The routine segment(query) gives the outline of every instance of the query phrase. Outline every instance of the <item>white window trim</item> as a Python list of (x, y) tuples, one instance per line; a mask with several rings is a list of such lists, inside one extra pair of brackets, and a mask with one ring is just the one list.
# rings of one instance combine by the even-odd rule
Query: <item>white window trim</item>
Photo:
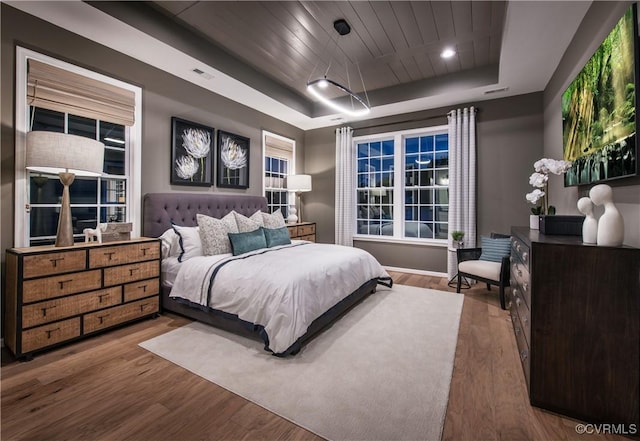
[[(266, 198), (265, 174), (265, 170), (264, 161), (266, 153), (267, 144), (266, 140), (267, 136), (275, 138), (292, 144), (292, 160), (289, 169), (289, 175), (296, 174), (296, 140), (262, 129), (262, 174), (262, 195)], [(295, 192), (289, 192), (289, 200), (295, 200), (291, 197), (295, 197)]]
[(132, 237), (139, 237), (141, 233), (141, 159), (142, 137), (142, 89), (138, 87), (71, 64), (22, 47), (16, 46), (16, 100), (15, 107), (16, 111), (15, 136), (15, 172), (14, 243), (16, 247), (29, 246), (29, 226), (27, 209), (29, 184), (25, 167), (26, 157), (26, 134), (29, 129), (29, 113), (27, 101), (27, 67), (28, 59), (35, 59), (72, 72), (131, 91), (135, 94), (135, 124), (129, 128), (129, 142), (127, 172), (129, 177), (126, 192), (126, 196), (129, 203), (125, 220), (132, 223)]
[[(404, 213), (405, 204), (403, 194), (405, 186), (405, 172), (404, 167), (405, 165), (402, 150), (404, 138), (419, 135), (427, 135), (449, 131), (447, 125), (441, 125), (430, 127), (390, 132), (359, 136), (353, 138), (353, 150), (357, 153), (357, 144), (362, 142), (381, 141), (385, 139), (394, 139), (394, 164), (401, 164), (401, 167), (394, 167), (394, 180), (393, 197), (394, 201), (400, 201), (400, 213)], [(399, 232), (399, 235), (389, 236), (385, 236), (369, 235), (354, 233), (353, 240), (365, 241), (408, 244), (429, 246), (444, 247), (448, 247), (448, 239), (404, 238), (404, 214), (401, 216), (395, 216), (393, 220), (393, 230)], [(354, 163), (355, 170), (353, 174), (357, 176), (357, 157)], [(355, 217), (354, 223), (358, 221)], [(357, 184), (355, 190), (357, 194)]]

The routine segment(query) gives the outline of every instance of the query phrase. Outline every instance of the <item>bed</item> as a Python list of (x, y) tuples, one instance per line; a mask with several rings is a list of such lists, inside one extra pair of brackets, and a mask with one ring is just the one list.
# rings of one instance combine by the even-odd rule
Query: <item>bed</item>
[[(375, 264), (367, 260), (362, 275), (358, 272), (356, 276), (342, 267), (348, 263), (344, 261), (333, 270), (306, 274), (305, 278), (312, 276), (316, 278), (311, 291), (323, 292), (322, 302), (326, 304), (313, 306), (325, 311), (318, 315), (317, 310), (302, 326), (296, 322), (296, 329), (284, 332), (277, 331), (269, 321), (262, 320), (260, 313), (248, 316), (234, 305), (230, 307), (212, 307), (211, 298), (197, 302), (198, 292), (190, 296), (185, 290), (185, 281), (192, 280), (194, 275), (201, 274), (203, 282), (212, 293), (215, 282), (216, 290), (236, 283), (219, 283), (212, 277), (233, 277), (232, 267), (260, 261), (264, 264), (287, 266), (281, 270), (291, 273), (293, 266), (297, 272), (299, 264), (287, 265), (283, 262), (300, 262), (307, 259), (299, 256), (321, 255), (331, 252), (346, 256), (351, 252), (360, 254), (354, 255), (354, 259), (362, 259), (363, 250), (339, 248), (334, 245), (307, 243), (303, 241), (292, 241), (291, 245), (276, 246), (233, 257), (209, 258), (197, 257), (168, 269), (169, 259), (163, 260), (163, 278), (170, 278), (164, 271), (171, 271), (175, 285), (171, 286), (163, 282), (161, 289), (161, 310), (172, 312), (264, 343), (265, 350), (280, 356), (294, 355), (321, 330), (364, 298), (374, 292), (378, 283), (390, 286), (392, 282), (388, 275), (370, 255)], [(267, 212), (266, 199), (259, 196), (187, 193), (150, 193), (143, 197), (143, 234), (148, 237), (159, 237), (172, 228), (172, 224), (188, 227), (197, 226), (197, 214), (221, 219), (233, 211), (248, 217), (259, 211)], [(276, 303), (290, 303), (296, 307), (300, 300), (287, 300), (290, 296), (282, 294)], [(350, 276), (347, 284), (330, 283), (346, 276)], [(305, 315), (294, 309), (293, 313), (279, 314), (285, 316)], [(207, 265), (208, 273), (204, 266), (200, 272), (196, 271), (198, 265)], [(318, 283), (319, 277), (324, 277), (325, 283)], [(228, 294), (226, 300), (233, 299), (232, 294)], [(246, 317), (261, 317), (254, 321)], [(265, 291), (269, 287), (264, 283)], [(271, 268), (271, 273), (278, 273)], [(345, 273), (342, 277), (337, 272)]]

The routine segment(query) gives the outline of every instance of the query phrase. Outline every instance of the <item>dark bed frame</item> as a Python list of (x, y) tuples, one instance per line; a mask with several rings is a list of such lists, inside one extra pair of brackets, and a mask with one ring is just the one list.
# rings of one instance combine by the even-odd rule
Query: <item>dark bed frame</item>
[[(266, 198), (258, 196), (200, 193), (149, 193), (143, 197), (143, 235), (149, 237), (159, 237), (173, 224), (187, 226), (197, 226), (196, 214), (203, 214), (220, 219), (233, 210), (248, 217), (259, 210), (267, 212)], [(171, 312), (247, 337), (264, 342), (266, 349), (268, 342), (262, 326), (240, 320), (237, 316), (197, 305), (184, 303), (169, 297), (170, 289), (163, 286), (161, 290), (161, 310)], [(377, 278), (368, 281), (321, 316), (314, 320), (305, 334), (280, 355), (295, 355), (306, 342), (364, 298), (376, 291)]]

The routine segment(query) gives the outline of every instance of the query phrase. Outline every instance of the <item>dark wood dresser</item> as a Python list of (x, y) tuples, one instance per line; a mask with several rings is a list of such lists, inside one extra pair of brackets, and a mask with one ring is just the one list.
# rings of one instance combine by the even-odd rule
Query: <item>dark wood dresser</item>
[(639, 424), (640, 388), (640, 249), (625, 247), (601, 247), (583, 244), (578, 236), (546, 236), (538, 231), (514, 226), (512, 233), (510, 313), (532, 405), (580, 419), (590, 423)]

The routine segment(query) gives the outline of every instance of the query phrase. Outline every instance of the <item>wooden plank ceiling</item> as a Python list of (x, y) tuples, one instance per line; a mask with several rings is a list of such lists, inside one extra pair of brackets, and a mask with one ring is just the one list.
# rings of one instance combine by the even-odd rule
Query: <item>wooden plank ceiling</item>
[[(359, 67), (367, 91), (385, 88), (498, 64), (506, 1), (351, 1), (318, 2), (312, 1), (196, 1), (160, 1), (152, 3), (155, 8), (217, 45), (271, 78), (305, 95), (306, 84), (309, 80), (323, 76), (331, 62), (327, 76), (359, 92), (364, 89), (358, 72)], [(333, 21), (344, 18), (351, 25), (351, 33), (341, 37), (333, 27)], [(440, 54), (444, 47), (453, 47), (458, 53), (448, 60), (441, 59)]]

